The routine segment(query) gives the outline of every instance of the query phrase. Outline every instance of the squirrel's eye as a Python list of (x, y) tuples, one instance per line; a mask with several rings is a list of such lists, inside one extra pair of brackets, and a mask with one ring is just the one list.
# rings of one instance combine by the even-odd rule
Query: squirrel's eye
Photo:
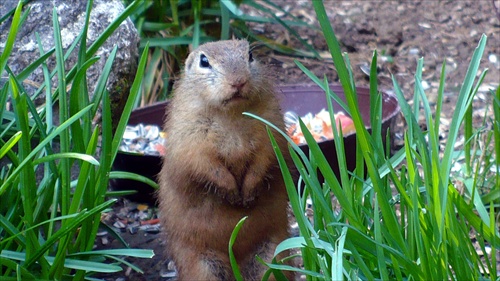
[(211, 67), (208, 59), (204, 54), (201, 54), (200, 57), (200, 67), (206, 68), (210, 68)]
[(252, 52), (249, 52), (249, 61), (250, 63), (254, 61), (253, 57)]

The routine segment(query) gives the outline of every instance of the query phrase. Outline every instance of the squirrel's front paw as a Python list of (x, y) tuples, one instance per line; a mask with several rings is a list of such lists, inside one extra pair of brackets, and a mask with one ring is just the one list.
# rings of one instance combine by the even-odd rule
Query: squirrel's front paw
[(209, 179), (215, 187), (215, 194), (220, 197), (227, 201), (232, 205), (241, 205), (243, 200), (235, 178), (229, 171), (229, 170), (223, 167), (213, 169)]
[(225, 193), (222, 197), (226, 200), (232, 205), (242, 205), (243, 203), (243, 199), (238, 189), (234, 189), (236, 190), (231, 190)]
[(242, 188), (243, 200), (243, 204), (244, 206), (248, 206), (252, 204), (252, 203), (257, 197), (263, 186), (266, 182), (262, 178), (257, 176), (254, 172), (249, 172), (245, 177)]

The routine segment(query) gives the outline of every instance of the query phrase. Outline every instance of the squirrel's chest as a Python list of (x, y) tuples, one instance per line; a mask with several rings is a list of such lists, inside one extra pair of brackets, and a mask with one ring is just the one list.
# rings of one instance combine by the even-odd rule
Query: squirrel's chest
[(250, 123), (245, 122), (237, 123), (226, 122), (222, 123), (214, 122), (211, 126), (208, 135), (209, 135), (207, 139), (212, 141), (212, 144), (219, 157), (223, 158), (227, 162), (236, 162), (236, 164), (242, 161), (247, 162), (255, 153), (256, 148), (258, 145), (258, 140), (257, 136), (260, 132)]

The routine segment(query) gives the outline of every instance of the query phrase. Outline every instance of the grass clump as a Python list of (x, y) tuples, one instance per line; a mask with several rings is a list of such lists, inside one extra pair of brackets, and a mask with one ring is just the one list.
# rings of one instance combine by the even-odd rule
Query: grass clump
[[(8, 100), (12, 101), (12, 112), (6, 110), (3, 105), (0, 109), (0, 156), (4, 162), (0, 170), (0, 280), (75, 280), (92, 279), (92, 274), (121, 271), (120, 263), (127, 263), (121, 256), (150, 257), (154, 254), (149, 250), (131, 249), (92, 251), (100, 223), (101, 215), (115, 203), (115, 199), (106, 200), (109, 179), (115, 176), (111, 167), (135, 99), (139, 93), (145, 66), (147, 53), (143, 52), (127, 103), (115, 131), (113, 130), (109, 96), (105, 87), (117, 49), (110, 53), (94, 93), (90, 93), (86, 81), (86, 70), (99, 59), (94, 53), (123, 21), (139, 7), (139, 2), (133, 2), (106, 30), (90, 47), (86, 46), (88, 25), (92, 2), (88, 2), (85, 24), (76, 42), (65, 52), (62, 47), (58, 16), (55, 9), (52, 15), (55, 43), (55, 47), (46, 52), (39, 42), (40, 58), (20, 73), (12, 73), (7, 61), (11, 54), (17, 33), (25, 18), (29, 16), (29, 10), (22, 12), (21, 0), (12, 15), (12, 22), (8, 38), (0, 58), (0, 73), (7, 73), (8, 81), (0, 90), (0, 100), (4, 105)], [(44, 81), (36, 94), (45, 91), (46, 103), (38, 109), (23, 87), (23, 82), (38, 66), (43, 69)], [(78, 62), (65, 71), (65, 61), (70, 52), (78, 52)], [(52, 72), (48, 69), (46, 59), (55, 55), (56, 67)], [(59, 106), (58, 124), (52, 123), (54, 103)], [(102, 110), (102, 121), (95, 127), (92, 122), (97, 115), (99, 106)], [(52, 76), (57, 76), (58, 86), (53, 90), (51, 83)], [(75, 178), (71, 172), (74, 167), (79, 170)]]
[[(373, 54), (370, 77), (371, 109), (371, 134), (365, 127), (359, 111), (356, 89), (347, 55), (342, 53), (321, 1), (312, 1), (346, 96), (347, 106), (356, 128), (357, 142), (357, 162), (361, 163), (352, 173), (348, 172), (343, 154), (343, 137), (335, 127), (334, 141), (337, 148), (340, 176), (336, 177), (317, 143), (302, 122), (301, 126), (310, 150), (309, 158), (290, 140), (290, 152), (296, 168), (300, 174), (300, 183), (295, 183), (280, 150), (276, 151), (286, 183), (291, 205), (301, 234), (279, 244), (276, 254), (286, 249), (299, 248), (303, 267), (296, 268), (270, 263), (270, 270), (293, 270), (305, 275), (308, 280), (376, 280), (498, 280), (496, 253), (500, 246), (498, 207), (499, 168), (499, 89), (494, 99), (493, 133), (486, 133), (486, 145), (476, 145), (480, 135), (485, 133), (482, 128), (472, 128), (472, 101), (487, 71), (476, 77), (487, 39), (483, 34), (471, 59), (458, 96), (456, 107), (448, 135), (448, 141), (443, 149), (439, 146), (439, 124), (445, 84), (445, 68), (443, 64), (436, 108), (431, 108), (421, 84), (423, 59), (418, 60), (412, 106), (406, 100), (395, 78), (393, 78), (394, 89), (408, 128), (404, 135), (404, 146), (391, 157), (381, 140), (381, 95), (377, 88), (376, 74), (377, 52)], [(463, 177), (453, 177), (452, 168), (459, 158), (467, 159), (466, 172)], [(312, 76), (306, 71), (314, 81), (326, 90), (331, 115), (333, 117), (331, 103), (335, 96), (328, 88), (328, 82)], [(459, 152), (454, 145), (464, 126), (466, 139), (470, 142)], [(306, 217), (307, 199), (312, 201), (313, 218)], [(422, 113), (428, 129), (424, 131), (417, 122)], [(481, 194), (477, 191), (486, 183), (490, 187)], [(332, 202), (332, 195), (339, 202), (340, 210)], [(456, 188), (463, 184), (467, 187), (461, 192)], [(318, 170), (324, 177), (324, 181), (318, 180)], [(480, 255), (477, 249), (490, 254)], [(298, 186), (305, 187), (298, 191)]]

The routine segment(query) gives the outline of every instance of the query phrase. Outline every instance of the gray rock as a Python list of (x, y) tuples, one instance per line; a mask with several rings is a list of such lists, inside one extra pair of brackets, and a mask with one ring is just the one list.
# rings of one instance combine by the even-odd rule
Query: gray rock
[[(8, 65), (16, 75), (40, 57), (35, 33), (39, 34), (44, 50), (47, 51), (54, 47), (54, 41), (52, 17), (53, 6), (58, 14), (63, 46), (65, 50), (74, 42), (82, 29), (85, 18), (87, 1), (77, 0), (36, 0), (30, 2), (23, 10), (27, 7), (32, 8), (29, 15), (19, 31), (16, 40)], [(128, 96), (130, 87), (133, 81), (137, 66), (138, 48), (139, 37), (136, 29), (131, 21), (128, 19), (123, 22), (94, 55), (100, 56), (100, 60), (93, 65), (87, 72), (87, 81), (89, 88), (89, 93), (92, 95), (108, 56), (116, 44), (119, 48), (113, 64), (113, 68), (108, 80), (107, 88), (111, 97), (113, 116), (119, 117)], [(120, 0), (95, 0), (92, 8), (87, 38), (87, 47), (89, 47), (115, 18), (125, 10)], [(4, 48), (11, 24), (10, 19), (0, 24), (0, 49)], [(4, 15), (17, 6), (17, 0), (2, 0), (0, 7), (0, 16)], [(43, 74), (40, 66), (27, 80), (25, 84), (41, 84), (43, 80)], [(66, 62), (66, 72), (77, 63), (78, 47), (76, 47)], [(47, 61), (50, 72), (55, 68), (55, 55), (52, 55)], [(57, 76), (52, 79), (53, 88), (57, 86)], [(41, 104), (44, 100), (42, 95), (36, 102)]]

